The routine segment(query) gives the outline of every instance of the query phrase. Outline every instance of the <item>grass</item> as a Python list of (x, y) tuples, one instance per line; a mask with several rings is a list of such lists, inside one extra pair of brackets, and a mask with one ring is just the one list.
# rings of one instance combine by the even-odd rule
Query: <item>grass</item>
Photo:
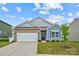
[(0, 48), (5, 46), (9, 44), (11, 43), (9, 42), (8, 39), (3, 40), (5, 39), (0, 39)]
[(61, 55), (79, 55), (79, 42), (51, 42), (43, 43), (39, 42), (38, 44), (37, 51), (38, 54), (48, 54)]

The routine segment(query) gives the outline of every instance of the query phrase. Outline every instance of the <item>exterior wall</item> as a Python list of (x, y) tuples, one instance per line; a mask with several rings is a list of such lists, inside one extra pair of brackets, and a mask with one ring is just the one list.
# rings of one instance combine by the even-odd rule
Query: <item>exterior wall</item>
[(78, 28), (79, 23), (79, 19), (75, 20), (74, 20), (71, 24), (69, 28), (69, 40), (72, 41), (79, 41), (79, 26)]
[[(0, 38), (7, 38), (12, 35), (12, 26), (10, 26), (2, 22), (0, 22)], [(1, 34), (1, 32), (2, 32), (2, 33)]]
[(14, 31), (14, 40), (17, 41), (17, 40), (16, 36), (17, 37), (16, 33), (38, 33), (38, 39), (42, 39), (41, 38), (40, 30), (36, 28), (29, 28), (25, 29), (21, 28), (15, 28)]
[(59, 34), (60, 32), (59, 37), (54, 37), (50, 36), (51, 40), (53, 40), (58, 41), (56, 40), (62, 41), (63, 40), (61, 35), (61, 31), (59, 30), (52, 30), (55, 32), (59, 32)]
[[(62, 41), (63, 40), (61, 31), (59, 26), (54, 26), (48, 29), (48, 39), (49, 41), (56, 40)], [(51, 35), (52, 31), (58, 31), (60, 33), (60, 37), (52, 37)]]

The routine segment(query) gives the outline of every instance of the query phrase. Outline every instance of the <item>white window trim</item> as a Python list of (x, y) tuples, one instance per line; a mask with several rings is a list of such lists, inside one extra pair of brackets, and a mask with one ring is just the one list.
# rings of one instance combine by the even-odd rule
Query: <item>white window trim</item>
[[(56, 37), (56, 32), (61, 33), (60, 32), (60, 30), (51, 30), (51, 38), (52, 36), (53, 38), (55, 37)], [(55, 34), (54, 37), (53, 36), (52, 35), (52, 32), (55, 32)], [(59, 37), (60, 37), (59, 33), (58, 36)]]

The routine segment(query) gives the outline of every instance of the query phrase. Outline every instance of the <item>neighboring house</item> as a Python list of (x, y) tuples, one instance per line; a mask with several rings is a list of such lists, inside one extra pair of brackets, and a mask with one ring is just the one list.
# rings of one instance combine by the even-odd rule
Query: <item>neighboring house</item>
[(12, 35), (12, 26), (6, 23), (1, 20), (0, 21), (0, 38), (7, 38)]
[(79, 18), (75, 18), (72, 22), (69, 27), (69, 40), (72, 41), (79, 41)]
[(60, 28), (61, 27), (57, 24), (53, 24), (50, 22), (39, 17), (32, 20), (28, 21), (27, 21), (19, 25), (14, 28), (14, 40), (17, 41), (31, 41), (44, 40), (50, 40), (48, 41), (56, 40), (54, 41), (60, 40), (58, 41), (64, 40), (62, 38), (62, 34)]

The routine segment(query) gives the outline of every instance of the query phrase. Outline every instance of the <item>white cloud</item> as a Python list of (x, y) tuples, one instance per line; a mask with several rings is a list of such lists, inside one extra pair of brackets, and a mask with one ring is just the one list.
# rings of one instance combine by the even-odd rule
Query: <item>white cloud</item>
[(73, 13), (71, 12), (67, 14), (69, 15), (67, 16), (73, 16)]
[(40, 10), (39, 13), (42, 14), (49, 14), (49, 12), (45, 10), (46, 11)]
[(20, 7), (16, 7), (17, 12), (21, 12), (21, 8)]
[(26, 20), (24, 21), (28, 20), (28, 21), (33, 19), (30, 17), (28, 18), (24, 17), (20, 17), (21, 20)]
[(39, 3), (35, 3), (34, 6), (35, 4), (35, 9), (34, 7), (33, 11), (39, 10), (39, 13), (44, 14), (49, 14), (49, 10), (53, 9), (57, 9), (62, 10), (64, 9), (62, 5), (59, 3), (42, 3), (42, 5)]
[(12, 15), (6, 15), (6, 17), (13, 18), (17, 17), (16, 16)]
[(33, 10), (34, 11), (38, 10), (36, 9), (41, 9), (41, 7), (40, 3), (34, 3), (35, 7)]
[(65, 13), (62, 13), (62, 15), (65, 15)]
[(77, 16), (79, 16), (79, 12), (77, 12)]
[(33, 19), (34, 18), (30, 17), (25, 19), (29, 21)]
[(49, 15), (49, 19), (46, 19), (49, 21), (53, 23), (61, 23), (62, 20), (64, 20), (64, 17), (60, 15)]
[(27, 19), (32, 20), (32, 18), (30, 17)]
[(49, 15), (49, 18), (45, 20), (49, 20), (48, 21), (53, 23), (54, 25), (54, 23), (61, 24), (65, 24), (65, 23), (69, 24), (75, 19), (73, 17), (67, 18), (63, 17), (65, 16), (57, 15)]
[(67, 18), (67, 22), (70, 23), (75, 19), (73, 18)]
[(45, 3), (45, 7), (48, 9), (58, 9), (63, 10), (63, 6), (59, 3)]
[(5, 6), (7, 4), (5, 3), (0, 3), (0, 6)]
[(34, 4), (37, 9), (44, 9), (42, 8), (47, 9), (58, 9), (63, 10), (63, 6), (59, 3), (43, 3), (43, 5), (42, 7), (40, 3), (36, 3)]
[(2, 3), (2, 5), (6, 5), (6, 3)]
[(25, 17), (20, 17), (21, 20), (25, 20)]
[(76, 5), (79, 7), (79, 4)]
[(8, 12), (8, 8), (7, 8), (3, 6), (2, 5), (1, 9), (6, 12)]
[(35, 3), (35, 5), (34, 3), (35, 7), (39, 9), (41, 7), (40, 3)]

